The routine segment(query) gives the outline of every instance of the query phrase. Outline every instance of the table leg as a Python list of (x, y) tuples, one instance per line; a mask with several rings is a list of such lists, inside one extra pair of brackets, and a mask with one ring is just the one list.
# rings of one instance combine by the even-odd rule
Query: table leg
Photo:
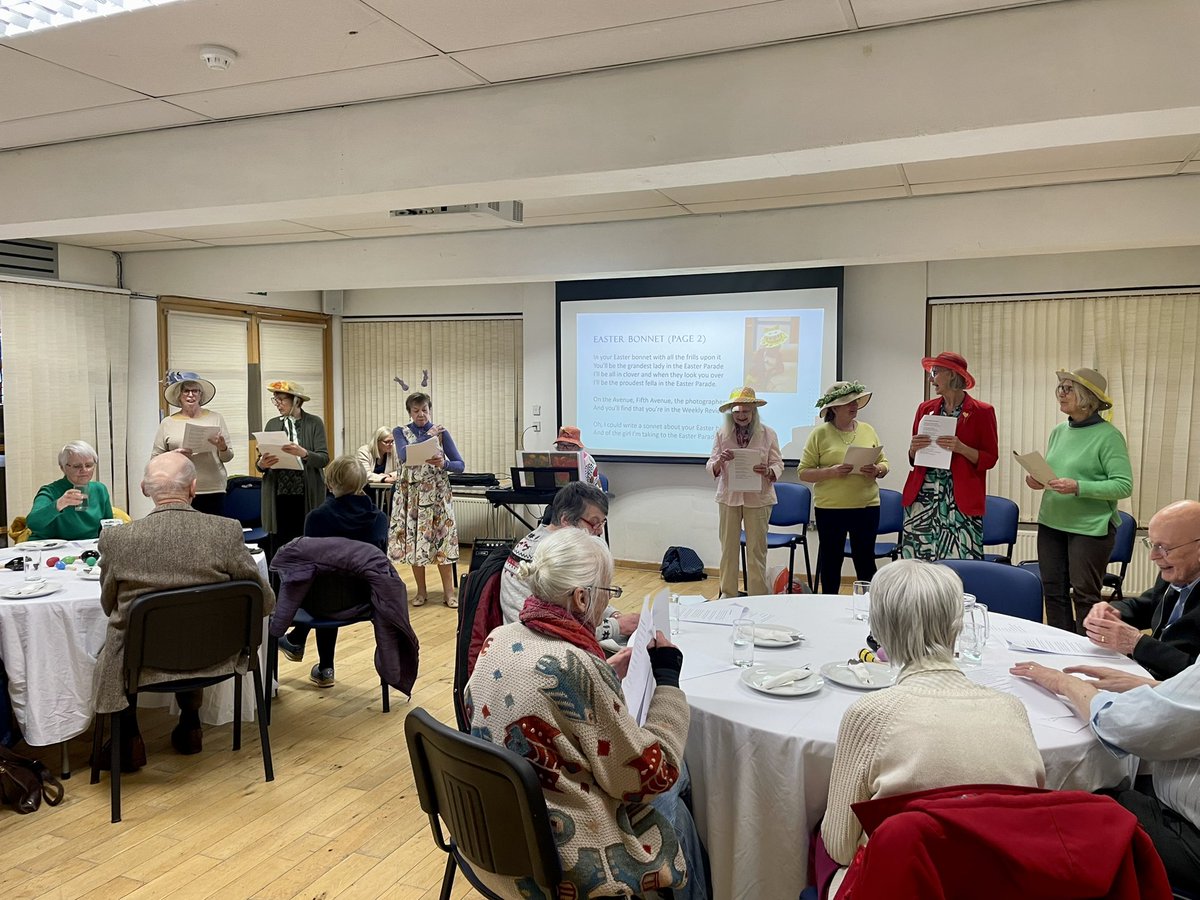
[(61, 755), (61, 761), (60, 765), (61, 771), (61, 777), (65, 780), (70, 778), (71, 772), (69, 753), (69, 746), (67, 740), (59, 743)]

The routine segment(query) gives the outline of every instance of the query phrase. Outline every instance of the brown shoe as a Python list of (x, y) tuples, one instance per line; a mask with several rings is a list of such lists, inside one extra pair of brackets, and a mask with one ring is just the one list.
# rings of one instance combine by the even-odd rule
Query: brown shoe
[[(127, 742), (122, 742), (120, 753), (120, 764), (121, 772), (126, 773), (136, 772), (147, 764), (146, 750), (142, 736), (138, 735)], [(98, 768), (102, 771), (111, 771), (111, 741), (106, 741), (101, 748)]]
[(202, 751), (202, 728), (190, 726), (181, 723), (173, 729), (171, 736), (171, 743), (175, 750), (182, 755), (193, 755)]

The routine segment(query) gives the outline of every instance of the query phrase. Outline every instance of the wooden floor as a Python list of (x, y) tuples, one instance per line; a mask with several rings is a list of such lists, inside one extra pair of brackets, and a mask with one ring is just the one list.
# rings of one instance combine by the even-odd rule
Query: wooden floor
[[(315, 659), (315, 642), (310, 639), (304, 664), (280, 658), (281, 682), (270, 731), (276, 780), (265, 784), (256, 724), (244, 728), (241, 752), (231, 752), (231, 725), (205, 728), (203, 753), (187, 757), (175, 754), (168, 741), (174, 721), (164, 710), (143, 710), (139, 717), (149, 756), (147, 767), (122, 779), (123, 822), (110, 824), (108, 774), (96, 785), (88, 785), (89, 733), (69, 745), (74, 776), (67, 781), (63, 804), (25, 816), (0, 808), (0, 898), (265, 898), (437, 899), (446, 856), (436, 849), (416, 796), (402, 729), (407, 710), (420, 705), (442, 720), (453, 725), (452, 686), (455, 616), (434, 592), (428, 605), (410, 612), (421, 643), (421, 667), (410, 705), (393, 690), (391, 714), (382, 715), (371, 625), (342, 628), (336, 661), (337, 685), (322, 691), (306, 678)], [(615, 581), (626, 590), (618, 605), (629, 610), (640, 608), (642, 596), (664, 586), (656, 570), (619, 568)], [(16, 751), (36, 755), (58, 771), (58, 748), (30, 751), (21, 744)], [(713, 578), (686, 586), (688, 592), (716, 595)], [(479, 897), (460, 876), (456, 880), (455, 898)]]

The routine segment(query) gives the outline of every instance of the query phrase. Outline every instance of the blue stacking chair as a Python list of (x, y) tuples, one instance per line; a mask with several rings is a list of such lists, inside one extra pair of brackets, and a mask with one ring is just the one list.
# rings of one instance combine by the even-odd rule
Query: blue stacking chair
[(965, 590), (987, 606), (990, 611), (1038, 622), (1043, 622), (1043, 597), (1041, 579), (1022, 566), (1000, 565), (984, 560), (941, 560), (938, 564), (948, 567), (958, 573), (963, 582)]
[(1003, 497), (987, 495), (983, 522), (983, 547), (1007, 544), (1007, 551), (1003, 554), (984, 552), (984, 560), (1011, 564), (1018, 532), (1019, 508), (1015, 502)]
[[(880, 519), (877, 531), (877, 536), (896, 534), (895, 541), (876, 541), (874, 554), (876, 559), (887, 557), (893, 560), (898, 559), (903, 521), (903, 507), (901, 491), (880, 488)], [(847, 539), (844, 548), (844, 558), (851, 558), (851, 548), (849, 539)], [(828, 592), (828, 585), (821, 588)]]
[(268, 534), (261, 526), (261, 478), (250, 476), (237, 476), (228, 479), (223, 511), (225, 516), (240, 521), (244, 529), (244, 541), (248, 543), (254, 543), (264, 540)]
[(1103, 586), (1112, 588), (1116, 599), (1123, 599), (1123, 582), (1128, 566), (1132, 559), (1137, 527), (1136, 521), (1131, 515), (1123, 511), (1117, 511), (1121, 521), (1116, 530), (1114, 547), (1109, 559), (1109, 564), (1118, 563), (1120, 567), (1119, 573), (1105, 573), (1102, 580)]
[[(767, 530), (767, 550), (786, 547), (790, 549), (789, 566), (789, 575), (794, 575), (795, 565), (795, 554), (797, 546), (803, 547), (807, 583), (810, 591), (814, 588), (807, 539), (807, 528), (810, 522), (811, 510), (811, 492), (807, 485), (790, 483), (776, 483), (777, 502), (771, 511), (769, 526), (786, 527), (801, 527), (801, 532), (774, 532)], [(748, 591), (748, 577), (746, 555), (746, 536), (744, 530), (741, 534), (741, 556), (744, 590)], [(789, 576), (787, 593), (791, 593), (792, 578)]]

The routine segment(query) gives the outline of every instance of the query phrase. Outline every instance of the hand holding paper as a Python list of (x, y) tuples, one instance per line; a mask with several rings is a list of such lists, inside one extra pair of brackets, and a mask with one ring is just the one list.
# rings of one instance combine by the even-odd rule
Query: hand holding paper
[(863, 474), (863, 467), (875, 464), (882, 454), (883, 447), (871, 447), (849, 446), (845, 452), (844, 463), (852, 466), (851, 474)]
[(932, 443), (914, 453), (914, 465), (949, 470), (953, 452), (938, 445), (938, 438), (956, 435), (957, 419), (952, 416), (927, 415), (922, 417), (918, 425), (917, 434), (929, 437)]
[(755, 466), (762, 465), (765, 461), (763, 451), (756, 449), (747, 448), (728, 451), (733, 453), (733, 458), (728, 464), (728, 486), (731, 491), (741, 491), (758, 493), (763, 490), (763, 476), (754, 471)]
[(414, 444), (410, 444), (405, 448), (406, 454), (403, 464), (407, 466), (413, 466), (429, 464), (430, 460), (436, 457), (440, 457), (442, 453), (440, 442), (434, 439), (430, 439)]
[(259, 465), (265, 462), (268, 457), (273, 457), (275, 461), (267, 465), (267, 468), (280, 469), (303, 470), (303, 463), (301, 458), (285, 451), (283, 447), (291, 443), (285, 432), (279, 431), (254, 432), (254, 437), (258, 445), (258, 449), (263, 458)]
[(1014, 450), (1013, 455), (1019, 465), (1037, 482), (1044, 486), (1057, 477), (1045, 458), (1040, 452), (1036, 451), (1025, 454), (1021, 454)]

